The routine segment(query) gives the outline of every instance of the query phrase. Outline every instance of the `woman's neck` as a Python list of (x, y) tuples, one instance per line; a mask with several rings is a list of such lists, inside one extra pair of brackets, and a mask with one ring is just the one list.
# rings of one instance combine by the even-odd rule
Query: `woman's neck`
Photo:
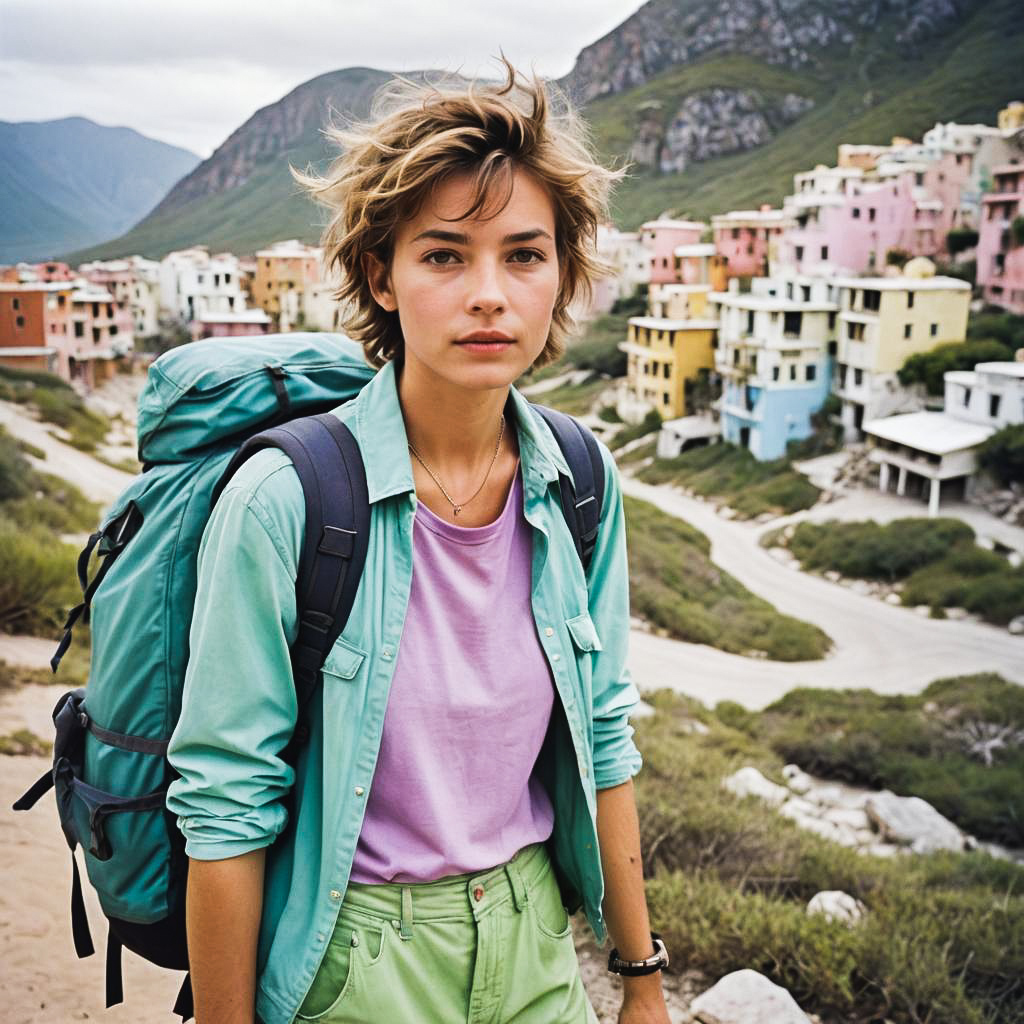
[[(408, 440), (433, 471), (456, 486), (463, 478), (478, 475), (481, 466), (492, 462), (501, 428), (501, 418), (509, 393), (508, 388), (472, 391), (452, 386), (449, 382), (400, 367), (398, 375), (398, 394), (404, 418)], [(515, 426), (506, 422), (502, 445), (505, 449)]]

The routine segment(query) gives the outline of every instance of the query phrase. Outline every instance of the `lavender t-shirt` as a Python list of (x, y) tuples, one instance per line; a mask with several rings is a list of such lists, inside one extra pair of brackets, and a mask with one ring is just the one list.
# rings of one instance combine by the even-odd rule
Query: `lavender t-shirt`
[(413, 538), (414, 566), (410, 598), (385, 719), (380, 752), (351, 874), (352, 881), (368, 883), (417, 883), (485, 869), (507, 861), (523, 846), (549, 838), (553, 825), (553, 807), (533, 769), (554, 707), (553, 681), (537, 635), (531, 607), (531, 535), (523, 514), (522, 481), (517, 472), (503, 511), (492, 524), (473, 528), (454, 526), (437, 517), (421, 502), (417, 508)]

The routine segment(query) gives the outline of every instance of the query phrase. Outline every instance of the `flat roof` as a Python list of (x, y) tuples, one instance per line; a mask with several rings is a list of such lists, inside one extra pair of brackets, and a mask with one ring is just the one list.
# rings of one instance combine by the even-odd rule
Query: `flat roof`
[(674, 319), (643, 316), (631, 317), (628, 321), (630, 325), (657, 330), (717, 329), (719, 325), (719, 320), (711, 318)]
[(194, 318), (197, 322), (208, 323), (271, 323), (270, 317), (263, 310), (246, 310), (239, 312), (232, 312), (218, 313), (214, 312), (201, 314)]
[(663, 422), (661, 428), (683, 439), (696, 439), (717, 436), (720, 432), (719, 425), (709, 416), (688, 416)]
[(766, 296), (737, 292), (710, 292), (709, 301), (722, 305), (751, 310), (761, 310), (783, 312), (838, 312), (839, 306), (834, 302), (805, 302), (778, 296)]
[(698, 229), (703, 230), (707, 225), (703, 222), (684, 220), (680, 220), (665, 218), (660, 218), (645, 222), (641, 226), (641, 231), (659, 228), (674, 229)]
[(974, 373), (996, 374), (1024, 380), (1024, 361), (998, 361), (975, 364)]
[(35, 356), (48, 355), (56, 353), (57, 349), (53, 347), (41, 346), (14, 346), (0, 348), (0, 357), (25, 356)]
[(943, 276), (920, 278), (900, 276), (896, 277), (837, 277), (832, 280), (832, 284), (839, 287), (862, 288), (877, 290), (943, 290), (970, 291), (971, 287), (968, 282), (955, 278)]
[(679, 246), (674, 249), (674, 255), (684, 257), (701, 257), (714, 255), (717, 251), (714, 243), (693, 243)]
[(981, 425), (956, 418), (946, 413), (923, 411), (867, 421), (863, 425), (863, 432), (913, 449), (940, 456), (971, 448), (981, 444), (995, 432), (995, 427)]
[(717, 221), (773, 221), (785, 219), (786, 215), (784, 210), (776, 208), (765, 210), (737, 210), (712, 216), (712, 225)]

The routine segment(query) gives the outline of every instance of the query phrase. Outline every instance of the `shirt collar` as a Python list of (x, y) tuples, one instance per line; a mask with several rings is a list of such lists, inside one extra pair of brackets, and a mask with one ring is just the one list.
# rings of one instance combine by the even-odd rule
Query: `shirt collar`
[[(407, 436), (397, 390), (396, 368), (393, 361), (385, 364), (366, 385), (354, 401), (357, 434), (364, 457), (369, 500), (371, 504), (388, 497), (413, 491), (414, 485)], [(534, 412), (529, 402), (516, 388), (512, 386), (505, 413), (517, 428), (524, 490), (537, 495), (558, 478), (559, 471), (567, 475), (569, 471), (559, 447), (547, 425)]]

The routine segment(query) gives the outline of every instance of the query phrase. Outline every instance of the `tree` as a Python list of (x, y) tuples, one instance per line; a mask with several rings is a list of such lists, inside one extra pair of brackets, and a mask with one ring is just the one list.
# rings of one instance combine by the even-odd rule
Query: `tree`
[(959, 253), (972, 249), (977, 245), (979, 238), (979, 232), (965, 226), (951, 229), (947, 236), (946, 248), (950, 256), (954, 260)]
[(998, 431), (982, 444), (978, 457), (979, 465), (990, 473), (1004, 485), (1012, 483), (1024, 483), (1024, 425), (1010, 425)]

